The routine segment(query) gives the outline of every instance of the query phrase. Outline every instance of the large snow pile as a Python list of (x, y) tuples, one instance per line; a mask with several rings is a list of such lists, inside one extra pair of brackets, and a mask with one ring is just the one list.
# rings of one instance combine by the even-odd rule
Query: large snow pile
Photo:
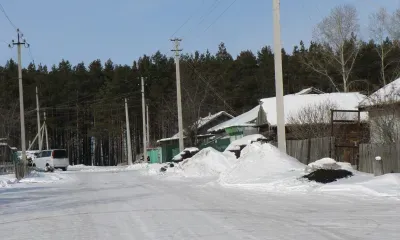
[[(227, 187), (242, 188), (251, 190), (264, 191), (278, 193), (317, 193), (361, 196), (359, 195), (393, 197), (400, 198), (400, 174), (386, 174), (375, 178), (372, 174), (364, 173), (354, 170), (349, 163), (336, 162), (335, 160), (327, 158), (322, 159), (308, 165), (307, 167), (288, 155), (279, 151), (275, 146), (265, 143), (255, 142), (245, 147), (241, 152), (241, 156), (233, 166), (221, 173), (217, 182), (222, 185)], [(306, 173), (312, 170), (319, 171), (323, 170), (332, 171), (336, 170), (351, 173), (351, 177), (339, 179), (336, 181), (325, 184), (307, 180), (301, 177)]]
[(231, 166), (237, 161), (233, 153), (226, 152), (222, 153), (213, 148), (209, 147), (203, 149), (191, 158), (187, 159), (178, 165), (178, 169), (181, 169), (181, 175), (188, 177), (198, 177), (217, 176)]
[(9, 187), (10, 187), (10, 185), (18, 182), (18, 180), (16, 179), (14, 174), (9, 174), (5, 175), (0, 175), (0, 188)]
[(226, 151), (236, 151), (241, 149), (241, 145), (242, 146), (248, 145), (260, 139), (266, 139), (263, 135), (259, 134), (252, 134), (254, 135), (249, 135), (236, 140), (231, 143), (226, 149)]
[(241, 156), (231, 168), (221, 174), (218, 181), (222, 184), (236, 184), (259, 183), (271, 181), (273, 179), (278, 179), (285, 176), (293, 175), (293, 171), (300, 172), (298, 171), (303, 171), (305, 166), (297, 160), (284, 153), (280, 152), (275, 146), (267, 143), (263, 144), (258, 142), (255, 142), (246, 146), (241, 152)]

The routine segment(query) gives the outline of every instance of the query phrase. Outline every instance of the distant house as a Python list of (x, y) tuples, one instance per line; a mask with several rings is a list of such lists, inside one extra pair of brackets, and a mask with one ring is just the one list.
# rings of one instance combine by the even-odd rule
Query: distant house
[[(200, 118), (192, 125), (197, 127), (197, 138), (200, 144), (206, 141), (215, 135), (207, 132), (208, 129), (213, 127), (226, 121), (234, 117), (225, 111), (221, 111), (212, 115), (211, 112), (208, 116)], [(156, 142), (161, 146), (162, 152), (162, 161), (164, 162), (170, 160), (174, 156), (179, 153), (179, 133), (177, 133), (172, 136), (168, 138), (160, 139)], [(188, 136), (185, 136), (185, 132), (184, 135), (185, 147), (188, 143)]]
[[(277, 126), (276, 105), (276, 99), (275, 97), (260, 99), (259, 105), (249, 111), (207, 130), (210, 133), (216, 133), (227, 132), (231, 137), (231, 141), (247, 135), (268, 131), (273, 133)], [(345, 110), (357, 110), (358, 105), (366, 96), (357, 92), (349, 93), (324, 93), (314, 88), (308, 88), (294, 94), (284, 95), (284, 109), (285, 125), (289, 126), (293, 123), (289, 120), (303, 109), (311, 106), (329, 102), (338, 109)], [(330, 124), (330, 118), (322, 117), (312, 122), (315, 124)], [(361, 113), (361, 120), (365, 121), (367, 118), (367, 113)], [(349, 118), (355, 117), (354, 113), (352, 116), (345, 116)]]
[(390, 83), (373, 93), (364, 100), (359, 104), (359, 108), (364, 111), (367, 111), (369, 116), (370, 134), (370, 141), (373, 143), (377, 143), (400, 142), (400, 78)]
[(13, 152), (17, 151), (16, 150), (15, 148), (9, 146), (6, 138), (0, 138), (0, 174), (6, 171), (11, 164), (13, 163), (12, 156)]

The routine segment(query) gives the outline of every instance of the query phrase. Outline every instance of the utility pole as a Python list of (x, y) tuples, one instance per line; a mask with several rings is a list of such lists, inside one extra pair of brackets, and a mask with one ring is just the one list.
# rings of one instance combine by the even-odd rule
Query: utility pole
[(144, 79), (145, 78), (141, 77), (141, 83), (142, 101), (142, 109), (143, 127), (143, 139), (142, 137), (143, 143), (143, 157), (144, 157), (143, 161), (147, 162), (147, 151), (146, 130), (146, 111), (145, 100), (144, 83)]
[(48, 134), (46, 120), (46, 112), (44, 112), (44, 127), (46, 142), (46, 150), (49, 150), (49, 147)]
[(125, 103), (126, 121), (126, 127), (127, 141), (128, 159), (128, 165), (132, 165), (132, 150), (130, 130), (129, 122), (128, 107), (127, 99), (125, 97)]
[(40, 115), (39, 104), (38, 89), (36, 85), (36, 97), (37, 113), (37, 117), (38, 133), (38, 147), (39, 149), (37, 150), (41, 151), (42, 149), (42, 143), (40, 131), (41, 127), (39, 126), (41, 125), (40, 122)]
[(277, 129), (278, 147), (280, 151), (286, 153), (286, 146), (285, 125), (284, 108), (283, 85), (282, 60), (281, 49), (282, 49), (281, 45), (280, 12), (280, 0), (273, 0), (273, 22), (274, 28), (273, 26), (274, 34), (274, 54), (275, 76), (276, 98), (277, 124)]
[(23, 92), (22, 75), (22, 69), (21, 50), (21, 46), (24, 45), (25, 47), (29, 47), (29, 44), (24, 40), (26, 39), (22, 39), (22, 32), (21, 34), (18, 28), (17, 31), (17, 41), (16, 43), (13, 39), (12, 42), (9, 46), (11, 48), (16, 45), (17, 46), (18, 62), (18, 72), (19, 90), (20, 112), (21, 134), (21, 152), (22, 150), (21, 157), (23, 162), (25, 166), (24, 169), (26, 169), (27, 162), (26, 155), (26, 142), (25, 129), (24, 108)]
[(176, 75), (177, 96), (178, 119), (179, 139), (179, 148), (181, 153), (184, 149), (183, 130), (182, 105), (181, 100), (181, 95), (180, 74), (179, 58), (180, 58), (179, 52), (183, 50), (179, 49), (181, 39), (175, 38), (176, 39), (171, 39), (175, 44), (175, 49), (171, 50), (171, 51), (175, 52)]
[(150, 127), (149, 116), (149, 107), (147, 103), (146, 105), (146, 110), (147, 126), (147, 146), (151, 145), (150, 144), (150, 130), (149, 125)]

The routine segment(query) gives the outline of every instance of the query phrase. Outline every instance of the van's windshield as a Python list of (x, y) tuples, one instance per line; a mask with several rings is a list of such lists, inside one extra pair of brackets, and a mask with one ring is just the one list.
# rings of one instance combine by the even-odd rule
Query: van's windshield
[(53, 158), (67, 158), (67, 154), (65, 150), (54, 150)]

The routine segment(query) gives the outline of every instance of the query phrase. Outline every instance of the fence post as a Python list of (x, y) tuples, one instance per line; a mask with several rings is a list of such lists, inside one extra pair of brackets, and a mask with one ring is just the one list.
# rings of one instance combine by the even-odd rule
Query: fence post
[(311, 160), (311, 138), (309, 138), (307, 142), (308, 143), (307, 150), (307, 155), (306, 164), (309, 164)]
[(375, 159), (373, 166), (374, 168), (374, 176), (379, 176), (384, 174), (383, 167), (383, 165), (382, 160), (380, 156), (376, 156)]

